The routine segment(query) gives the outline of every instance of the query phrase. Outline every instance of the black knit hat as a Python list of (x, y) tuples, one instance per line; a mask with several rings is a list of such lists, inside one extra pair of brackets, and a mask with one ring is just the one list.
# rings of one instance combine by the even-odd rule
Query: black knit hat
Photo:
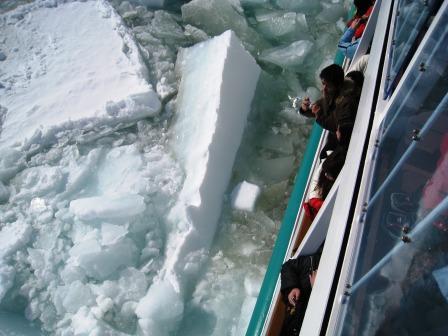
[(342, 87), (342, 86), (344, 82), (344, 73), (343, 68), (336, 64), (331, 64), (322, 70), (320, 74), (320, 78), (333, 85), (338, 88)]

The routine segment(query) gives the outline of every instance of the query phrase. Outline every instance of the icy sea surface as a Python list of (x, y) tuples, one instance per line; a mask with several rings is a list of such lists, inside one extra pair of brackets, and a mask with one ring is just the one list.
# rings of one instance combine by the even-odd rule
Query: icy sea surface
[[(312, 124), (293, 111), (288, 96), (310, 96), (314, 100), (319, 97), (318, 71), (333, 61), (337, 40), (343, 29), (347, 6), (344, 0), (299, 1), (295, 0), (134, 0), (130, 1), (8, 0), (0, 1), (0, 335), (244, 335), (247, 327)], [(244, 180), (259, 187), (260, 193), (253, 211), (237, 209), (231, 191)]]

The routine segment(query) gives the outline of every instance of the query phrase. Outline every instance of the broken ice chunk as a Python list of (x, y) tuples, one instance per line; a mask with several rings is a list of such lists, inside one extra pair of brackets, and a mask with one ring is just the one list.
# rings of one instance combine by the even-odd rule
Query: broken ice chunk
[(321, 9), (321, 1), (298, 0), (275, 0), (276, 5), (281, 8), (294, 11), (299, 12), (306, 14), (317, 14)]
[(80, 281), (75, 281), (65, 288), (65, 290), (61, 290), (61, 294), (63, 295), (62, 303), (66, 311), (73, 313), (77, 312), (80, 307), (92, 305), (95, 301), (92, 293), (89, 287)]
[(143, 197), (139, 195), (125, 194), (116, 194), (114, 195), (108, 195), (84, 198), (71, 201), (70, 206), (70, 211), (80, 219), (83, 220), (127, 218), (140, 214), (145, 210), (145, 205)]
[(0, 258), (2, 258), (13, 253), (28, 242), (31, 236), (32, 228), (30, 224), (18, 221), (3, 227), (0, 232)]
[(254, 184), (248, 183), (250, 182), (243, 181), (236, 186), (233, 190), (231, 194), (231, 203), (232, 207), (236, 209), (249, 211), (253, 211), (255, 206), (256, 201), (260, 193), (260, 187)]
[(1, 181), (0, 182), (0, 204), (7, 202), (9, 198), (10, 193), (8, 189), (8, 188), (5, 187)]
[(229, 29), (233, 30), (243, 43), (248, 50), (253, 51), (264, 48), (268, 46), (267, 42), (252, 28), (248, 24), (245, 18), (237, 11), (230, 0), (193, 0), (181, 7), (183, 21), (198, 27), (211, 35), (218, 35)]
[(266, 13), (259, 13), (256, 18), (258, 22), (257, 28), (268, 38), (275, 40), (280, 40), (284, 43), (290, 41), (290, 42), (304, 38), (309, 34), (305, 15), (300, 13), (279, 11), (274, 13), (270, 10)]
[(80, 266), (86, 273), (86, 275), (99, 280), (104, 280), (123, 266), (134, 266), (136, 258), (136, 248), (133, 242), (130, 239), (126, 238), (124, 240), (113, 245), (109, 245), (103, 248), (99, 251), (88, 251), (78, 256), (77, 260)]
[(103, 223), (101, 227), (101, 238), (102, 236), (101, 244), (104, 245), (110, 245), (116, 243), (121, 240), (125, 237), (128, 231), (126, 228), (120, 225), (116, 225), (107, 223)]
[(342, 4), (330, 4), (323, 2), (322, 3), (323, 8), (322, 10), (316, 18), (324, 22), (329, 23), (336, 23), (340, 18), (345, 16), (346, 12)]
[(140, 300), (136, 309), (136, 314), (139, 318), (139, 325), (144, 335), (167, 335), (174, 331), (176, 327), (176, 321), (179, 322), (182, 318), (184, 307), (183, 301), (180, 295), (168, 281), (162, 281), (153, 284), (150, 288), (145, 296)]
[(254, 162), (254, 166), (257, 173), (259, 173), (264, 180), (271, 183), (274, 183), (282, 181), (288, 178), (291, 174), (293, 170), (294, 166), (294, 156), (288, 156), (284, 157), (271, 159), (266, 159), (262, 158), (258, 159)]
[(15, 270), (12, 266), (6, 265), (0, 263), (0, 303), (5, 295), (13, 285), (15, 276)]
[(58, 192), (64, 187), (65, 181), (65, 175), (59, 167), (43, 166), (38, 167), (34, 167), (26, 169), (19, 175), (15, 178), (18, 182), (20, 190), (18, 194), (13, 197), (15, 200), (24, 199), (30, 199), (34, 197), (40, 197), (53, 192)]
[(305, 40), (300, 40), (293, 43), (285, 47), (284, 46), (268, 49), (262, 52), (259, 58), (260, 60), (272, 63), (284, 68), (294, 68), (300, 66), (304, 61), (310, 52), (313, 46), (313, 42)]
[(157, 95), (154, 91), (148, 91), (143, 93), (135, 94), (131, 95), (125, 99), (117, 102), (109, 101), (106, 104), (106, 113), (112, 117), (127, 121), (131, 121), (136, 120), (147, 117), (151, 117), (157, 115), (161, 110), (161, 103)]
[(283, 154), (285, 154), (289, 155), (293, 153), (293, 145), (291, 137), (289, 137), (279, 134), (269, 134), (262, 140), (261, 145), (261, 147), (270, 150)]

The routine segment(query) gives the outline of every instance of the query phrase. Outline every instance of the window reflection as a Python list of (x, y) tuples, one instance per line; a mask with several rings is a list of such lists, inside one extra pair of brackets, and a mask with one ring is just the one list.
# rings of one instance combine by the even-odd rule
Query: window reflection
[[(371, 192), (363, 225), (364, 229), (349, 299), (342, 331), (342, 335), (448, 335), (448, 89), (448, 53), (445, 49), (448, 41), (448, 13), (444, 13), (433, 34), (433, 38), (428, 40), (416, 66), (407, 77), (388, 112), (383, 124), (383, 135), (378, 151)], [(423, 62), (427, 67), (423, 72), (417, 67)], [(416, 16), (410, 8), (410, 17)]]
[(443, 1), (439, 0), (399, 0), (396, 19), (393, 35), (393, 43), (391, 51), (391, 58), (389, 68), (388, 81), (386, 84), (386, 90), (385, 95), (390, 96), (398, 83), (405, 70), (428, 28), (434, 15), (440, 7)]

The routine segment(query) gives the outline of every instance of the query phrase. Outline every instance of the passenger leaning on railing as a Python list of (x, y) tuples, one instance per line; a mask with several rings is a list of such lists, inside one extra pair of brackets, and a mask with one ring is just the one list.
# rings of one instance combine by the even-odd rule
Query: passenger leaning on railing
[(354, 4), (356, 8), (356, 12), (352, 19), (348, 21), (347, 28), (341, 38), (338, 44), (338, 49), (342, 52), (345, 57), (352, 59), (355, 53), (366, 26), (369, 17), (373, 9), (373, 5), (374, 1), (370, 0), (354, 0)]
[(306, 309), (309, 299), (322, 252), (324, 243), (323, 242), (315, 254), (306, 256), (301, 256), (297, 258), (288, 260), (282, 267), (281, 274), (281, 293), (287, 308), (281, 331), (280, 336), (298, 336), (302, 325)]
[(322, 97), (318, 102), (320, 104), (311, 104), (309, 98), (305, 97), (300, 104), (299, 113), (307, 117), (314, 117), (317, 123), (325, 129), (329, 131), (326, 144), (319, 155), (321, 159), (326, 157), (328, 151), (333, 150), (339, 145), (336, 135), (336, 132), (339, 126), (347, 127), (354, 124), (363, 81), (363, 75), (360, 71), (351, 72), (344, 77), (343, 69), (339, 65), (333, 64), (321, 70), (320, 76), (322, 87)]

